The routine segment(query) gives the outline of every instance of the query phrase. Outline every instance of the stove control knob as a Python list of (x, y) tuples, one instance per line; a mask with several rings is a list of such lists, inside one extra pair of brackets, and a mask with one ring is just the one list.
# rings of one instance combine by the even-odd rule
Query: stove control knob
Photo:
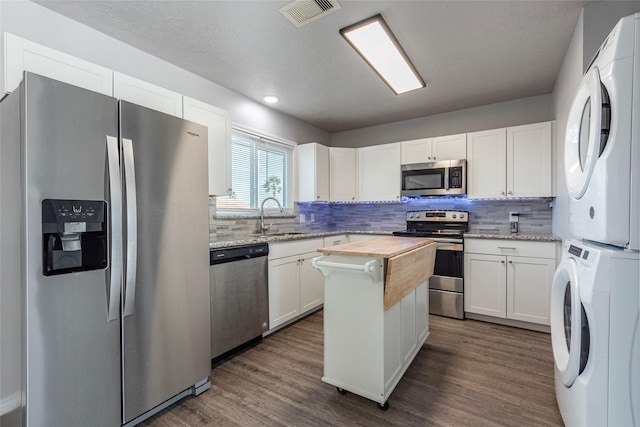
[(460, 213), (460, 219), (464, 219), (464, 213)]
[(457, 218), (457, 215), (456, 214), (452, 214), (452, 218), (455, 219)]
[(414, 216), (413, 212), (412, 214), (411, 212), (408, 216), (409, 218), (413, 218)]

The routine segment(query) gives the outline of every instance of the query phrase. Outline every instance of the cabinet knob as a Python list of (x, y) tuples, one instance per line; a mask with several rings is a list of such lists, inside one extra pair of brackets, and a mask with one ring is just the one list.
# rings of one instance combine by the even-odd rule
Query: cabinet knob
[(511, 260), (510, 259), (509, 264), (513, 264), (513, 261)]
[(513, 191), (509, 191), (508, 194), (511, 195), (513, 194)]
[(432, 159), (431, 156), (428, 156), (428, 160), (431, 160)]
[(320, 199), (320, 196), (318, 194), (317, 199)]
[(505, 195), (505, 194), (504, 190), (502, 193), (501, 191), (501, 195)]
[(355, 200), (355, 197), (352, 197), (351, 200)]
[(433, 156), (433, 160), (436, 160), (436, 156)]
[(503, 260), (500, 262), (503, 264), (505, 264), (505, 261)]

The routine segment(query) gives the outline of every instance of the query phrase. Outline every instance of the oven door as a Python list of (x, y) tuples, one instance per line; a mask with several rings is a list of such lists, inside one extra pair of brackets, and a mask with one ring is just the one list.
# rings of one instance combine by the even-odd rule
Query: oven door
[(448, 189), (449, 185), (449, 168), (450, 162), (436, 162), (405, 165), (401, 165), (401, 175), (402, 183), (401, 194), (404, 196), (416, 196), (445, 195), (449, 193)]
[(455, 292), (463, 292), (464, 288), (463, 279), (463, 243), (436, 242), (436, 252), (434, 274), (429, 281), (429, 288), (432, 289)]

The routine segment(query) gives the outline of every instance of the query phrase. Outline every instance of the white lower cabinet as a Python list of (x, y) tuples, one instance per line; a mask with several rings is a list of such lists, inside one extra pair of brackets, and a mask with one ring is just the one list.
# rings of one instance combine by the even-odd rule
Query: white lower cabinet
[(273, 329), (321, 305), (324, 300), (323, 294), (324, 280), (322, 274), (311, 266), (311, 259), (320, 255), (315, 251), (324, 245), (323, 238), (316, 238), (297, 241), (270, 244), (268, 265), (269, 287), (269, 329)]
[(556, 242), (537, 242), (525, 241), (466, 239), (464, 261), (465, 312), (544, 325), (550, 325), (549, 308), (551, 287), (556, 266)]
[(358, 242), (372, 239), (380, 237), (382, 237), (381, 235), (371, 234), (349, 234), (348, 237), (348, 242), (350, 243), (354, 242)]

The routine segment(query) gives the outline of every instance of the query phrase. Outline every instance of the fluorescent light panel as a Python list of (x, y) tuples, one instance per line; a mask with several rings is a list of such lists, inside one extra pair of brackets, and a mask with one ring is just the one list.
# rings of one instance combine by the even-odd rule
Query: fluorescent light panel
[(380, 14), (340, 30), (341, 34), (396, 94), (400, 94), (424, 87), (425, 83), (422, 79)]

